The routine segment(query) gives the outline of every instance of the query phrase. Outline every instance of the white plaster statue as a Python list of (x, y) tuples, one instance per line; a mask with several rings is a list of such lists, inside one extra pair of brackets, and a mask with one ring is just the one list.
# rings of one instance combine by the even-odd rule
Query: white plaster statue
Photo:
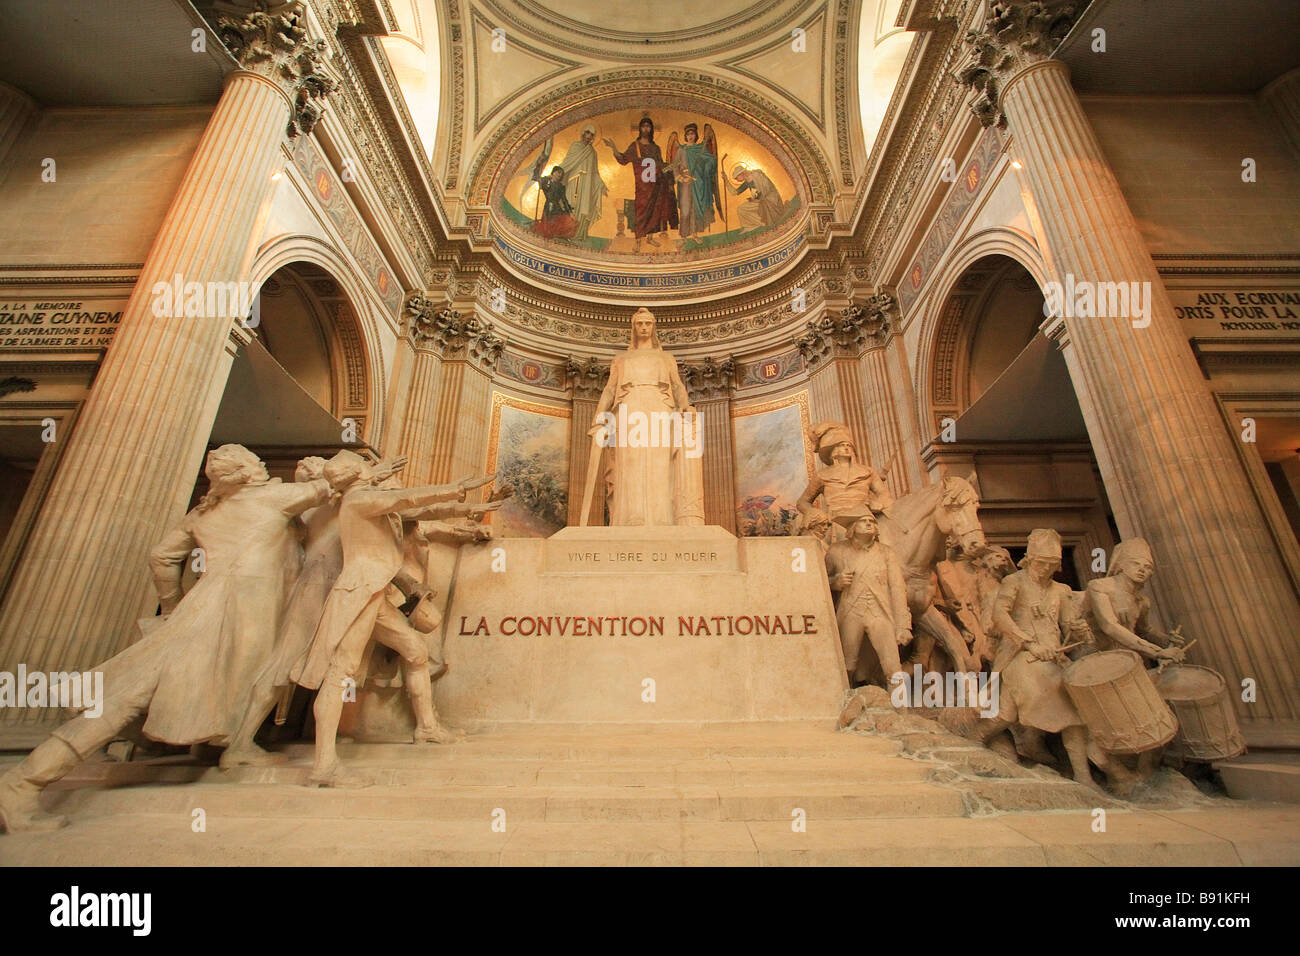
[(898, 647), (912, 642), (911, 615), (901, 566), (892, 549), (879, 540), (877, 520), (870, 509), (862, 508), (841, 513), (834, 520), (849, 531), (849, 540), (831, 545), (825, 558), (831, 588), (840, 593), (837, 609), (837, 621), (850, 683), (864, 681), (869, 659), (861, 655), (864, 636), (874, 650), (890, 688), (903, 676)]
[[(593, 439), (593, 459), (588, 478), (588, 498), (599, 476), (597, 460), (601, 448), (609, 448), (612, 489), (609, 524), (615, 526), (703, 524), (702, 479), (694, 480), (700, 473), (698, 419), (679, 374), (676, 360), (660, 346), (652, 313), (642, 307), (632, 317), (631, 343), (625, 352), (615, 357), (595, 412), (596, 424), (587, 432)], [(683, 433), (683, 426), (697, 430)], [(583, 510), (584, 522), (590, 506)]]
[(366, 776), (342, 770), (337, 757), (336, 736), (345, 696), (354, 697), (362, 659), (371, 638), (397, 651), (402, 658), (404, 682), (416, 717), (415, 742), (448, 742), (458, 736), (440, 725), (433, 704), (427, 639), (412, 627), (405, 616), (388, 599), (387, 590), (404, 561), (404, 539), (399, 513), (450, 499), (464, 500), (466, 493), (492, 480), (494, 476), (465, 480), (449, 485), (385, 489), (374, 487), (375, 473), (366, 461), (351, 451), (342, 451), (325, 464), (324, 473), (334, 491), (340, 494), (339, 521), (344, 567), (331, 591), (307, 657), (292, 669), (291, 679), (309, 688), (320, 688), (314, 708), (316, 723), (316, 755), (310, 783), (320, 786), (368, 786), (371, 782)]
[[(97, 718), (82, 715), (64, 724), (0, 780), (0, 822), (6, 830), (47, 829), (63, 824), (62, 818), (41, 816), (37, 801), (40, 791), (115, 738), (135, 718), (147, 712), (142, 732), (148, 737), (173, 744), (225, 743), (244, 715), (251, 687), (274, 651), (286, 594), (299, 570), (299, 550), (295, 516), (328, 500), (330, 489), (324, 479), (286, 485), (269, 479), (263, 463), (241, 445), (224, 445), (208, 454), (205, 471), (212, 489), (154, 549), (150, 561), (165, 618), (125, 650), (100, 666), (104, 681), (102, 712)], [(180, 594), (181, 569), (196, 548), (201, 549), (206, 570), (187, 594)]]

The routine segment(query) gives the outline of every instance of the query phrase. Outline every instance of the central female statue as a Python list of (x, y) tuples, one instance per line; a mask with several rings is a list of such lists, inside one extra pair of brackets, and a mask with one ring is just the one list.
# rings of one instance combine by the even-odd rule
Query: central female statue
[[(626, 351), (612, 360), (609, 378), (595, 412), (596, 425), (587, 433), (595, 439), (594, 451), (605, 446), (612, 455), (612, 493), (609, 524), (615, 526), (703, 524), (702, 485), (698, 448), (699, 433), (682, 430), (698, 428), (697, 419), (673, 357), (663, 350), (656, 333), (654, 315), (642, 307), (632, 317), (631, 343)], [(608, 424), (616, 418), (617, 428)]]

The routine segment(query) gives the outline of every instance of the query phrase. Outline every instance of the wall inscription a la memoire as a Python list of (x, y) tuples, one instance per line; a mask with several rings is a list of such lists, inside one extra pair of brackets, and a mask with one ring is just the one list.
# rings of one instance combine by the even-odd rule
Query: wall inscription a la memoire
[(0, 348), (70, 350), (90, 350), (107, 348), (122, 317), (125, 301), (116, 300), (31, 299), (27, 300), (0, 300)]

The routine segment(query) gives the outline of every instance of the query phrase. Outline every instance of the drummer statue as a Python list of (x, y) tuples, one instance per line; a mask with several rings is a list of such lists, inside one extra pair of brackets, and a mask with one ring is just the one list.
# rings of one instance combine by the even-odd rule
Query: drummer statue
[[(828, 467), (818, 472), (797, 502), (797, 509), (809, 523), (823, 516), (831, 520), (853, 509), (868, 508), (876, 515), (886, 514), (894, 501), (884, 482), (884, 476), (873, 469), (869, 463), (859, 461), (857, 448), (847, 425), (835, 422), (822, 422), (812, 427), (811, 435), (819, 457)], [(823, 507), (818, 508), (815, 501), (820, 495)]]
[(1026, 556), (1018, 563), (1021, 569), (1003, 578), (994, 605), (992, 620), (1000, 638), (992, 670), (1002, 674), (998, 716), (985, 722), (980, 734), (986, 743), (1016, 723), (1045, 732), (1060, 733), (1076, 782), (1098, 790), (1090, 773), (1087, 728), (1062, 684), (1062, 671), (1069, 661), (1065, 654), (1067, 643), (1086, 637), (1086, 622), (1076, 614), (1068, 585), (1052, 580), (1060, 566), (1062, 552), (1060, 535), (1052, 529), (1036, 529), (1030, 532)]
[(1154, 562), (1149, 544), (1141, 537), (1120, 542), (1113, 551), (1107, 576), (1088, 581), (1082, 609), (1092, 633), (1097, 650), (1128, 649), (1136, 652), (1148, 661), (1148, 666), (1155, 666), (1164, 662), (1181, 663), (1185, 654), (1185, 639), (1176, 629), (1171, 633), (1162, 632), (1147, 621), (1151, 601), (1142, 591), (1154, 572)]
[[(1149, 668), (1181, 663), (1185, 656), (1185, 639), (1177, 630), (1167, 633), (1150, 624), (1148, 618), (1151, 602), (1142, 590), (1154, 572), (1154, 561), (1149, 544), (1143, 538), (1133, 538), (1119, 543), (1113, 550), (1107, 576), (1088, 581), (1082, 606), (1097, 651), (1128, 649), (1141, 655)], [(1128, 793), (1136, 784), (1149, 778), (1159, 766), (1165, 748), (1157, 747), (1138, 754), (1134, 768), (1130, 769), (1125, 760), (1115, 755), (1108, 755), (1107, 770), (1113, 789), (1122, 794)]]

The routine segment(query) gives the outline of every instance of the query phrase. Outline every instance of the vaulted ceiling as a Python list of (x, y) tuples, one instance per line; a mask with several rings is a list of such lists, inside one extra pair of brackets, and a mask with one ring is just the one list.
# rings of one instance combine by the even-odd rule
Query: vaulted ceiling
[[(472, 239), (486, 244), (502, 225), (495, 213), (505, 182), (553, 134), (586, 119), (633, 109), (685, 111), (740, 132), (779, 161), (802, 202), (790, 225), (816, 240), (851, 211), (865, 163), (912, 38), (894, 25), (901, 0), (672, 0), (653, 4), (640, 0), (387, 0), (394, 28), (381, 40), (433, 170), (451, 228), (464, 227)], [(791, 233), (789, 229), (771, 237), (773, 247)]]

